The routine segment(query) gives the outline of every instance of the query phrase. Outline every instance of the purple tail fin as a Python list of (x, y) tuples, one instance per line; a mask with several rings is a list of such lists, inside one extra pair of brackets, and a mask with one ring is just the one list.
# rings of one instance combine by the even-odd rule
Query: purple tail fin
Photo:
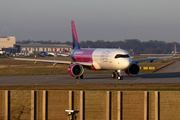
[(73, 45), (73, 49), (79, 49), (80, 48), (77, 35), (74, 21), (73, 20), (71, 21), (72, 33)]
[(174, 55), (176, 55), (176, 43), (174, 46)]

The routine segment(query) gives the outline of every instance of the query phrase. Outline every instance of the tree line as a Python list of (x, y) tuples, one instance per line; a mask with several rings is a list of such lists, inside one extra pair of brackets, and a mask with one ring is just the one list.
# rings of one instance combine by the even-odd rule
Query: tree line
[[(174, 42), (169, 43), (169, 42), (154, 40), (145, 41), (141, 41), (137, 39), (126, 39), (123, 41), (109, 41), (99, 40), (93, 41), (89, 40), (85, 41), (82, 41), (79, 43), (82, 48), (119, 48), (127, 50), (130, 54), (138, 55), (141, 54), (163, 54), (172, 53), (173, 50), (174, 52), (174, 45), (175, 43), (177, 47), (177, 51), (179, 51), (180, 49), (180, 43)], [(40, 40), (42, 41), (24, 40), (22, 41), (17, 41), (17, 44), (26, 44), (33, 43), (50, 44), (63, 44), (72, 45), (72, 42), (68, 41), (67, 42), (53, 41), (50, 40), (46, 41)]]

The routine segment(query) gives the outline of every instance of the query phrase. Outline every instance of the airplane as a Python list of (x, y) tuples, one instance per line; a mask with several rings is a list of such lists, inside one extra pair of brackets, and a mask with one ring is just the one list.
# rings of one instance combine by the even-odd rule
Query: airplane
[(67, 57), (71, 55), (70, 52), (62, 52), (59, 54), (63, 57)]
[(172, 53), (177, 54), (179, 54), (180, 52), (177, 52), (176, 48), (176, 44), (174, 44), (174, 46), (175, 50), (173, 51), (172, 52)]
[(40, 54), (39, 55), (43, 57), (48, 56), (55, 56), (60, 57), (62, 55), (60, 53), (54, 52), (48, 52), (42, 51), (38, 53)]
[(63, 51), (63, 53), (70, 52), (66, 49), (63, 49), (62, 53)]
[(40, 51), (39, 54), (39, 55), (43, 57), (48, 56), (61, 57), (61, 56), (64, 57), (70, 56), (69, 51), (65, 50), (64, 49), (62, 53), (59, 49), (58, 51), (56, 48), (54, 52), (47, 51), (49, 52), (44, 51)]
[(63, 57), (67, 57), (71, 55), (68, 53), (70, 53), (67, 49), (63, 49), (62, 51), (55, 49), (55, 51), (58, 51), (58, 54)]
[(70, 53), (67, 49), (63, 49), (62, 53), (61, 51), (61, 56), (66, 57), (71, 55), (68, 53)]
[(88, 48), (80, 48), (77, 35), (74, 21), (72, 19), (71, 24), (72, 31), (73, 49), (69, 53), (72, 59), (72, 61), (52, 60), (39, 59), (19, 58), (13, 58), (16, 60), (22, 60), (33, 61), (38, 62), (36, 61), (45, 62), (54, 63), (53, 66), (55, 66), (57, 64), (69, 64), (68, 71), (69, 74), (77, 79), (79, 79), (77, 78), (83, 79), (84, 68), (86, 68), (92, 70), (114, 70), (114, 72), (112, 74), (112, 78), (116, 78), (119, 80), (123, 80), (123, 76), (121, 74), (122, 71), (124, 70), (127, 75), (134, 76), (138, 74), (140, 70), (138, 63), (144, 61), (148, 61), (153, 62), (154, 60), (161, 59), (169, 58), (173, 57), (176, 53), (174, 55), (170, 56), (161, 57), (151, 58), (139, 59), (133, 60), (127, 51), (123, 49), (106, 49), (94, 48), (96, 49)]
[(52, 53), (49, 53), (44, 51), (40, 51), (39, 54), (39, 55), (43, 57), (48, 56), (54, 56), (56, 54)]
[(67, 57), (71, 55), (68, 53), (61, 53), (60, 55), (63, 57)]

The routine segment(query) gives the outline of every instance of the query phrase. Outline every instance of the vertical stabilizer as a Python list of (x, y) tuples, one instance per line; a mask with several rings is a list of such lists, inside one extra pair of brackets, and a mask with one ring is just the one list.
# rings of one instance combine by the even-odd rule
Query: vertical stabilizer
[(174, 46), (174, 54), (175, 56), (177, 51), (176, 50), (176, 43)]
[(73, 20), (71, 21), (72, 33), (73, 45), (73, 49), (79, 49), (80, 48), (77, 35), (74, 21)]

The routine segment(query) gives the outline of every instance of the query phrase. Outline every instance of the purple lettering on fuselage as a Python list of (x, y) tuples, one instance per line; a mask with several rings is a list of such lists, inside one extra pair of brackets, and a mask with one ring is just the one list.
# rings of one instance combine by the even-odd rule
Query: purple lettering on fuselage
[(104, 63), (107, 62), (108, 62), (108, 58), (110, 53), (109, 51), (103, 51), (101, 55), (100, 61)]
[(75, 50), (75, 51), (73, 56), (76, 62), (92, 62), (93, 61), (92, 58), (92, 53), (93, 53), (95, 49), (79, 49)]

